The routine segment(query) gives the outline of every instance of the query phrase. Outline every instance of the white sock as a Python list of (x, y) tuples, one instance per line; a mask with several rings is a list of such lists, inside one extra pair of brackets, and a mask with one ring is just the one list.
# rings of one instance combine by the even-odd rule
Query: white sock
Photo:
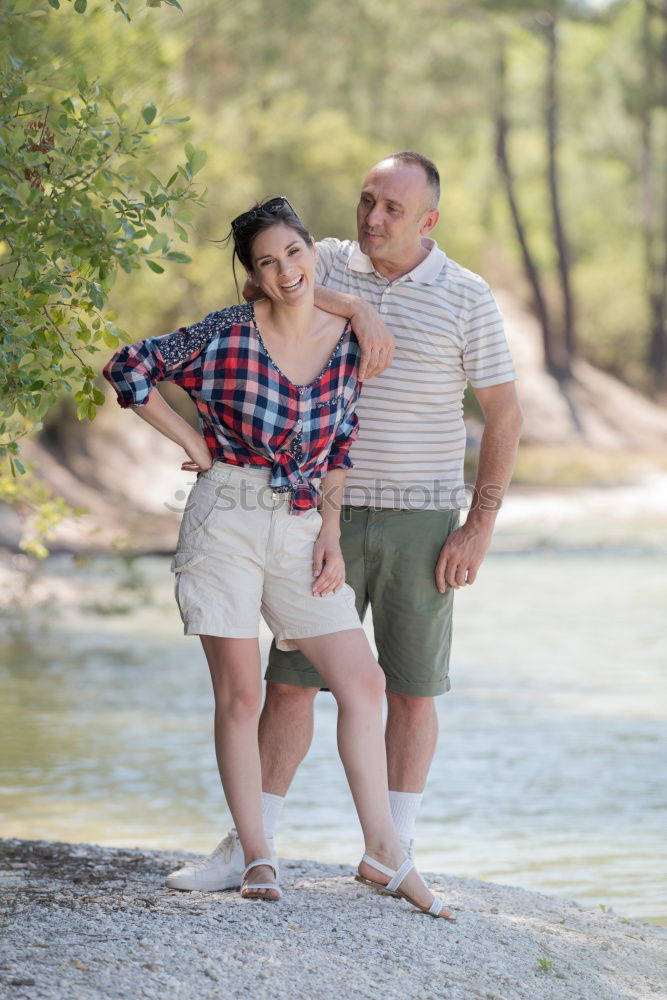
[(269, 839), (273, 839), (276, 824), (278, 820), (285, 800), (284, 796), (275, 795), (270, 793), (262, 792), (263, 823), (264, 823), (265, 836)]
[(423, 797), (422, 793), (408, 793), (389, 790), (389, 796), (391, 813), (395, 827), (400, 838), (408, 841), (414, 838), (415, 826), (417, 814)]

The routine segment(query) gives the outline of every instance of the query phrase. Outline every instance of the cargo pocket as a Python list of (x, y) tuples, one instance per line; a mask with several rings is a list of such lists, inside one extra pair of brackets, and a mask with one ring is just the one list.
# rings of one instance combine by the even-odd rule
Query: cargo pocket
[(206, 558), (205, 553), (177, 552), (174, 556), (171, 563), (171, 572), (175, 574), (174, 593), (183, 622), (187, 625), (187, 614), (192, 606), (192, 588), (186, 585), (188, 573), (192, 569)]
[(226, 480), (199, 478), (190, 492), (183, 515), (179, 532), (178, 549), (186, 548), (186, 541), (193, 539), (203, 528), (222, 500), (222, 493), (229, 478), (228, 475)]
[(205, 558), (205, 553), (177, 552), (174, 556), (171, 563), (171, 572), (177, 575), (187, 569), (192, 568)]

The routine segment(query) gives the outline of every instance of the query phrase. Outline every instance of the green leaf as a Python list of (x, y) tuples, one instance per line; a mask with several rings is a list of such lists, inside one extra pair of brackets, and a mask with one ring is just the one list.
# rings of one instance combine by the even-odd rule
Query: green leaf
[(102, 309), (106, 298), (100, 285), (96, 282), (92, 282), (89, 288), (89, 292), (91, 300), (97, 309)]
[(207, 160), (207, 152), (204, 150), (196, 150), (190, 161), (191, 171), (193, 175), (199, 172), (204, 166)]
[(143, 118), (145, 122), (149, 125), (153, 122), (155, 118), (157, 113), (157, 109), (154, 104), (151, 103), (144, 106), (141, 113)]
[(152, 260), (148, 259), (146, 261), (148, 267), (156, 273), (164, 273), (164, 268)]
[(113, 349), (117, 347), (119, 342), (119, 338), (107, 329), (102, 330), (102, 339), (105, 345)]
[(87, 5), (87, 0), (75, 0), (74, 9), (79, 13), (85, 13)]
[(169, 236), (165, 233), (159, 233), (152, 239), (148, 252), (153, 253), (166, 250), (169, 243)]
[(187, 142), (184, 148), (187, 160), (190, 161), (196, 152), (196, 148), (189, 142)]
[(60, 5), (60, 4), (59, 0), (48, 0), (50, 6), (55, 9), (59, 9)]

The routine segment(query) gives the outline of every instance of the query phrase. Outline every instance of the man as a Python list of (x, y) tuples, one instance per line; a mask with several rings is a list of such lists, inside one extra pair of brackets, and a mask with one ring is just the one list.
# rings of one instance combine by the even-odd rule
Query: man
[[(375, 164), (364, 182), (357, 210), (358, 243), (326, 239), (318, 244), (318, 306), (352, 318), (364, 353), (361, 372), (368, 377), (357, 408), (361, 431), (350, 453), (354, 468), (348, 472), (340, 536), (348, 582), (355, 591), (361, 617), (371, 605), (379, 660), (387, 679), (386, 743), (392, 816), (406, 851), (414, 856), (414, 824), (438, 737), (434, 697), (450, 689), (448, 676), (453, 591), (473, 582), (490, 545), (495, 519), (513, 468), (522, 420), (514, 384), (515, 372), (504, 336), (502, 319), (486, 282), (449, 259), (428, 236), (438, 222), (439, 178), (436, 166), (422, 154), (400, 151)], [(285, 795), (312, 738), (314, 698), (323, 682), (302, 654), (280, 652), (273, 645), (266, 674), (267, 692), (259, 729), (266, 834), (270, 844)], [(240, 885), (244, 858), (233, 829), (210, 856), (167, 877), (167, 886), (184, 889), (225, 889)], [(459, 510), (468, 504), (463, 477), (465, 438), (461, 401), (469, 380), (485, 419), (475, 490), (466, 522), (458, 528)], [(383, 370), (391, 357), (391, 341), (372, 322), (372, 306), (397, 338), (392, 366)]]

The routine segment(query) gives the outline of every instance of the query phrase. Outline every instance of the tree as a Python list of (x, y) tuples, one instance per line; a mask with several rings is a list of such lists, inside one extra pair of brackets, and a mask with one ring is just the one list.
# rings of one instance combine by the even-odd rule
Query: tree
[(650, 326), (647, 360), (656, 388), (665, 389), (667, 381), (667, 175), (664, 151), (656, 140), (660, 116), (667, 114), (667, 5), (659, 0), (644, 0), (641, 39), (641, 50), (643, 55), (644, 77), (636, 102), (640, 123), (641, 138), (639, 171), (641, 192), (641, 220), (644, 243), (644, 261)]
[[(147, 168), (155, 132), (188, 119), (170, 119), (151, 102), (132, 110), (107, 82), (88, 79), (68, 53), (54, 59), (47, 42), (49, 18), (77, 18), (86, 11), (86, 0), (58, 12), (59, 0), (44, 3), (17, 0), (0, 11), (0, 308), (4, 324), (0, 355), (0, 497), (44, 504), (43, 490), (26, 481), (17, 486), (15, 477), (26, 472), (18, 456), (21, 438), (38, 428), (43, 417), (64, 390), (73, 395), (79, 419), (92, 419), (105, 396), (95, 384), (94, 356), (102, 344), (111, 349), (128, 336), (116, 325), (114, 315), (101, 315), (117, 272), (138, 270), (142, 265), (162, 274), (164, 261), (188, 264), (190, 256), (174, 248), (174, 237), (187, 242), (186, 226), (193, 217), (193, 207), (204, 203), (193, 178), (205, 163), (206, 153), (186, 143), (185, 160), (160, 177)], [(129, 20), (129, 7), (113, 1), (113, 9)], [(148, 6), (159, 6), (162, 0), (149, 0)], [(37, 542), (32, 551), (44, 552)], [(174, 7), (177, 0), (163, 0)]]
[[(545, 140), (545, 184), (551, 220), (551, 236), (558, 282), (557, 305), (545, 292), (545, 283), (532, 248), (516, 191), (517, 185), (509, 151), (511, 123), (508, 107), (507, 60), (507, 40), (503, 26), (499, 26), (497, 70), (498, 90), (495, 116), (496, 158), (520, 251), (525, 274), (532, 293), (535, 311), (541, 328), (546, 369), (561, 382), (571, 376), (571, 362), (576, 351), (575, 310), (571, 279), (570, 254), (561, 200), (561, 187), (558, 161), (560, 144), (559, 115), (559, 27), (560, 5), (558, 0), (552, 0), (547, 9), (536, 9), (531, 22), (546, 42), (541, 124)], [(488, 7), (496, 6), (491, 0)], [(507, 3), (500, 6), (505, 10)]]

